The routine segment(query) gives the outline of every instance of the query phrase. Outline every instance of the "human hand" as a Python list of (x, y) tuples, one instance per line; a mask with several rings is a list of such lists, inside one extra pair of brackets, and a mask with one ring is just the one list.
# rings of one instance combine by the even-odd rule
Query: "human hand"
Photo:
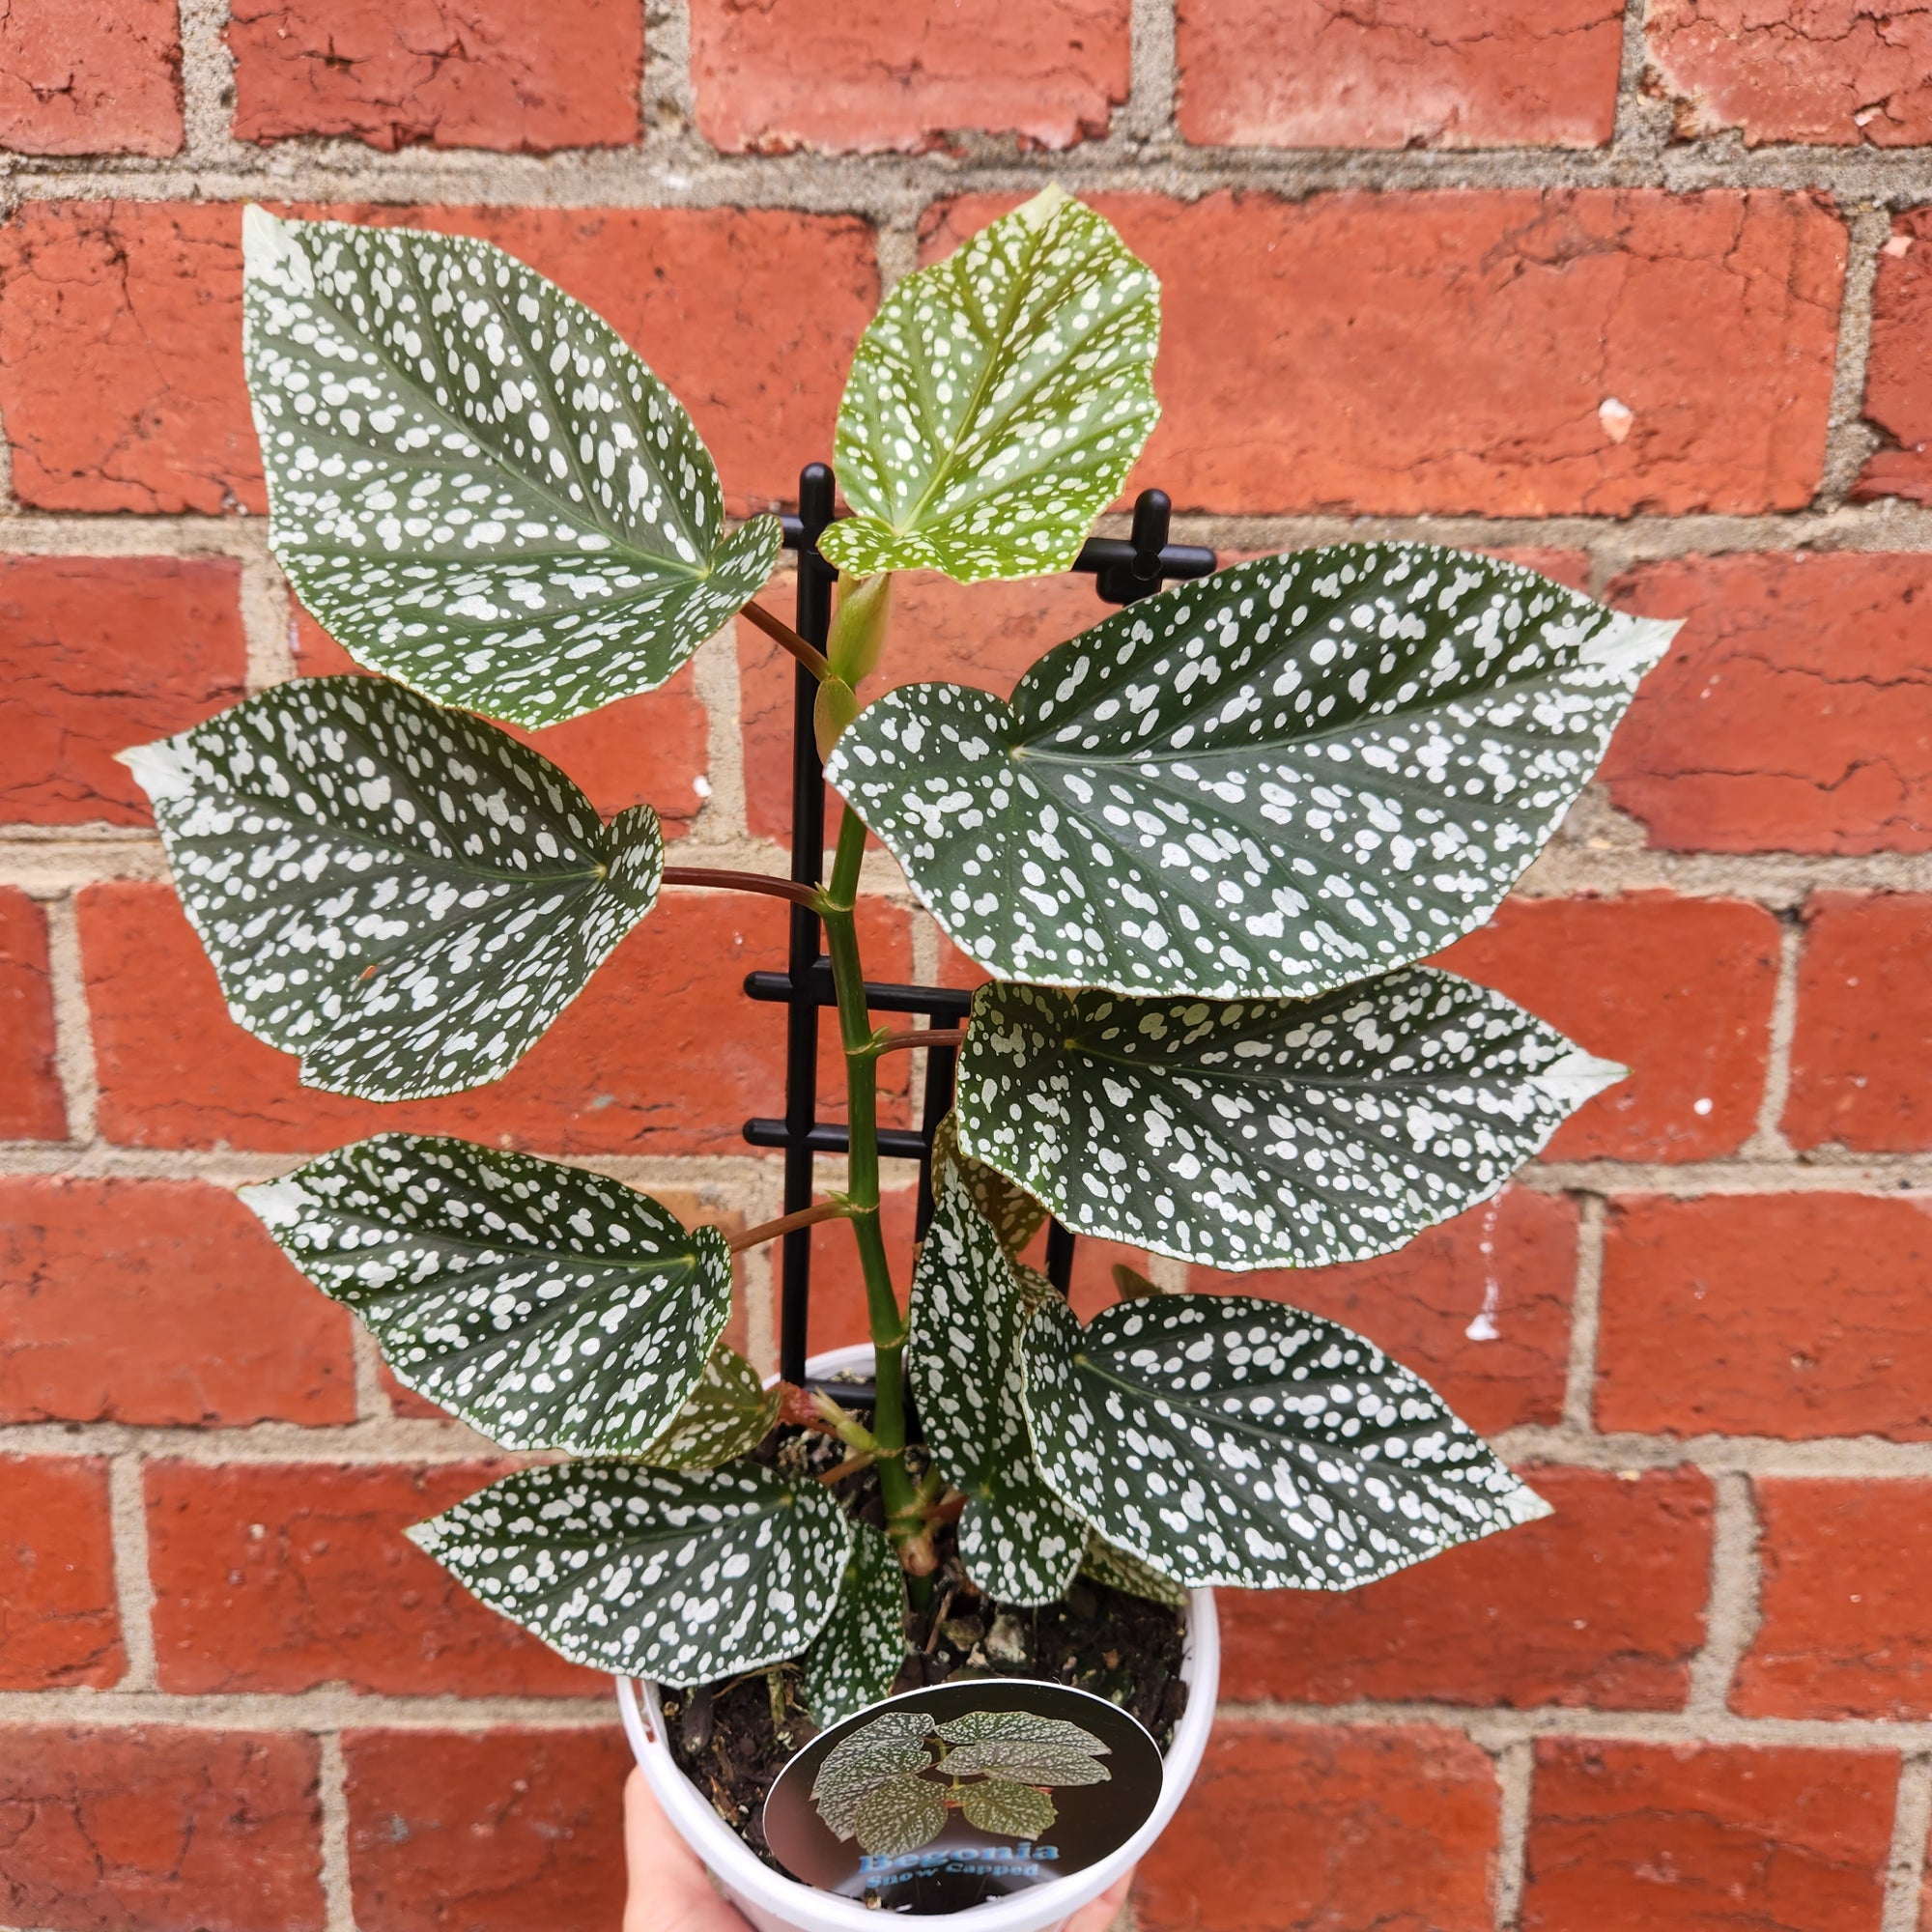
[[(625, 1787), (625, 1835), (629, 1878), (622, 1932), (751, 1932), (745, 1918), (715, 1889), (702, 1863), (665, 1816), (639, 1772), (634, 1769)], [(1105, 1932), (1124, 1906), (1133, 1874), (1131, 1870), (1104, 1893), (1070, 1917), (1064, 1932)]]

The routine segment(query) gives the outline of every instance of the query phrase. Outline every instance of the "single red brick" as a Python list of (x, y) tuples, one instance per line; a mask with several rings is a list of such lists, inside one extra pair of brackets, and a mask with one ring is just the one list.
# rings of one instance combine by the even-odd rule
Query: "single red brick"
[(1359, 1926), (1405, 1932), (1488, 1932), (1492, 1922), (1489, 1889), (1498, 1829), (1496, 1780), (1490, 1758), (1470, 1741), (1451, 1733), (1414, 1728), (1278, 1727), (1224, 1723), (1211, 1738), (1199, 1775), (1169, 1830), (1143, 1861), (1134, 1896), (1134, 1922), (1144, 1932), (1333, 1932)]
[[(99, 1129), (119, 1144), (167, 1148), (222, 1146), (301, 1153), (382, 1130), (445, 1133), (549, 1152), (742, 1152), (745, 1118), (783, 1112), (783, 1010), (745, 1003), (741, 988), (748, 970), (784, 967), (783, 902), (738, 894), (670, 891), (519, 1066), (501, 1082), (443, 1099), (381, 1105), (300, 1087), (297, 1062), (228, 1022), (213, 972), (168, 887), (116, 882), (87, 889), (79, 902), (83, 955), (100, 1082)], [(909, 925), (903, 913), (869, 902), (862, 920), (868, 972), (896, 980), (910, 973)], [(823, 1035), (820, 1108), (827, 1119), (843, 1111), (834, 1024)], [(880, 1116), (890, 1123), (902, 1120), (905, 1073), (895, 1057)]]
[(1687, 1468), (1630, 1474), (1570, 1467), (1525, 1468), (1524, 1477), (1556, 1511), (1552, 1517), (1444, 1554), (1371, 1585), (1340, 1595), (1294, 1591), (1217, 1593), (1225, 1650), (1223, 1695), (1340, 1705), (1369, 1699), (1428, 1700), (1454, 1704), (1672, 1710), (1685, 1703), (1690, 1661), (1703, 1641), (1710, 1557), (1712, 1491), (1704, 1473)]
[(0, 1422), (106, 1421), (154, 1426), (236, 1426), (272, 1419), (310, 1424), (350, 1423), (356, 1413), (349, 1314), (297, 1275), (251, 1212), (227, 1189), (191, 1181), (18, 1177), (0, 1180)]
[(18, 890), (0, 887), (0, 1139), (61, 1140), (67, 1133), (65, 1103), (56, 1064), (47, 932), (43, 909)]
[[(1126, 194), (1094, 199), (1163, 280), (1162, 418), (1127, 489), (1158, 483), (1182, 508), (1243, 513), (1305, 511), (1648, 514), (1798, 507), (1810, 501), (1821, 476), (1846, 247), (1844, 223), (1819, 196), (1755, 191), (1514, 189), (1326, 193), (1291, 201), (1261, 192), (1221, 192), (1188, 203)], [(1011, 202), (980, 195), (933, 210), (924, 242), (928, 257), (944, 254)]]
[(103, 558), (16, 556), (0, 559), (0, 818), (44, 824), (151, 822), (144, 795), (114, 753), (199, 723), (245, 695), (246, 648), (239, 609), (240, 566), (227, 558)]
[(1733, 1683), (1730, 1706), (1747, 1717), (1912, 1719), (1932, 1716), (1932, 1603), (1922, 1551), (1932, 1547), (1932, 1483), (1903, 1480), (1760, 1478), (1753, 1485), (1761, 1525), (1759, 1625)]
[(1646, 614), (1684, 617), (1687, 627), (1642, 688), (1602, 768), (1616, 806), (1647, 825), (1650, 845), (1666, 849), (1840, 853), (1932, 850), (1932, 666), (1923, 647), (1918, 598), (1932, 589), (1932, 561), (1919, 554), (1802, 554), (1683, 558), (1640, 566), (1611, 584), (1606, 601)]
[(1025, 147), (1062, 149), (1103, 136), (1129, 89), (1129, 0), (1038, 0), (1018, 11), (994, 0), (851, 0), (833, 10), (810, 0), (696, 0), (691, 11), (692, 66), (698, 128), (725, 152), (922, 152), (945, 145), (953, 130), (1016, 135)]
[[(0, 232), (0, 408), (12, 444), (15, 496), (38, 508), (174, 512), (267, 507), (242, 371), (240, 207), (230, 205), (29, 202)], [(429, 209), (384, 206), (309, 211), (389, 225), (407, 222), (495, 241), (604, 315), (690, 407), (735, 508), (763, 507), (794, 495), (799, 465), (830, 450), (838, 396), (853, 346), (877, 298), (872, 233), (861, 220), (772, 210)], [(807, 281), (814, 299), (793, 298)]]
[(1932, 138), (1932, 19), (1916, 4), (1845, 5), (1842, 0), (1797, 0), (1769, 9), (1743, 0), (1656, 0), (1646, 15), (1647, 91), (1673, 103), (1677, 136), (1691, 140), (1739, 129), (1747, 147), (1782, 142), (1844, 146), (1917, 146)]
[(1899, 1439), (1932, 1438), (1932, 1337), (1923, 1319), (1923, 1286), (1932, 1264), (1932, 1208), (1923, 1200), (1819, 1193), (1710, 1196), (1695, 1201), (1635, 1196), (1611, 1204), (1603, 1266), (1596, 1409), (1601, 1428), (1689, 1435), (1712, 1432), (1791, 1438), (1874, 1435)]
[(464, 0), (398, 9), (370, 0), (234, 0), (224, 36), (235, 64), (235, 136), (262, 143), (301, 136), (351, 137), (386, 151), (418, 144), (544, 154), (562, 148), (626, 146), (639, 139), (639, 89), (643, 59), (643, 10), (619, 0), (553, 0), (539, 11), (502, 0)]
[[(710, 794), (708, 716), (696, 690), (695, 669), (689, 666), (660, 689), (538, 731), (505, 724), (505, 730), (565, 770), (605, 816), (611, 817), (638, 804), (649, 804), (657, 811), (669, 840), (683, 836)], [(298, 671), (313, 675), (351, 673), (363, 669), (303, 611), (298, 611), (292, 633)]]
[(0, 1908), (10, 1923), (71, 1932), (319, 1932), (326, 1923), (317, 1745), (299, 1733), (225, 1731), (163, 1725), (100, 1728), (16, 1725), (0, 1729)]
[(413, 1468), (309, 1463), (212, 1465), (156, 1461), (145, 1469), (158, 1677), (163, 1690), (189, 1694), (304, 1690), (334, 1682), (373, 1694), (607, 1696), (610, 1679), (570, 1663), (481, 1604), (403, 1536), (404, 1529), (451, 1506), (508, 1470), (504, 1463), (441, 1464)]
[(1481, 1433), (1561, 1419), (1577, 1247), (1577, 1208), (1569, 1198), (1515, 1189), (1423, 1235), (1389, 1256), (1343, 1266), (1224, 1274), (1192, 1269), (1191, 1288), (1267, 1295), (1356, 1328), (1440, 1391), (1459, 1414)]
[(1244, 146), (1371, 148), (1541, 146), (1602, 147), (1613, 131), (1622, 41), (1622, 10), (1615, 0), (1400, 0), (1356, 12), (1307, 0), (1180, 0), (1177, 31), (1180, 130), (1188, 142)]
[(1932, 310), (1932, 209), (1917, 208), (1895, 213), (1888, 242), (1881, 247), (1873, 292), (1864, 406), (1865, 419), (1882, 439), (1852, 493), (1861, 500), (1895, 496), (1914, 502), (1932, 501), (1932, 374), (1920, 353)]
[[(119, 1682), (126, 1665), (117, 1603), (110, 1520), (107, 1464), (100, 1460), (0, 1458), (0, 1493), (7, 1501), (0, 1519), (0, 1690), (35, 1690), (80, 1685), (102, 1687)], [(0, 1846), (7, 1840), (4, 1811), (0, 1811)]]
[(1641, 893), (1616, 898), (1507, 900), (1491, 924), (1453, 946), (1435, 962), (1503, 992), (1595, 1054), (1630, 1065), (1631, 1076), (1591, 1101), (1556, 1133), (1548, 1157), (1692, 1162), (1734, 1151), (1753, 1131), (1764, 1081), (1779, 950), (1777, 922), (1768, 911), (1746, 902)]
[(1547, 1738), (1537, 1743), (1520, 1922), (1525, 1932), (1879, 1932), (1899, 1765), (1892, 1753), (1737, 1746), (1646, 1745)]
[(1791, 1052), (1790, 1090), (1782, 1122), (1783, 1132), (1801, 1149), (1835, 1144), (1860, 1151), (1912, 1151), (1932, 1146), (1932, 985), (1922, 969), (1932, 935), (1932, 895), (1821, 893), (1806, 904), (1804, 943), (1799, 965), (1797, 1016)]
[(173, 0), (40, 0), (40, 4), (8, 8), (0, 19), (0, 148), (34, 155), (176, 155), (183, 143), (179, 16)]
[(632, 1759), (623, 1733), (613, 1726), (596, 1730), (351, 1731), (344, 1734), (350, 1868), (356, 1923), (361, 1932), (551, 1932), (557, 1926), (615, 1926), (626, 1892), (620, 1795)]

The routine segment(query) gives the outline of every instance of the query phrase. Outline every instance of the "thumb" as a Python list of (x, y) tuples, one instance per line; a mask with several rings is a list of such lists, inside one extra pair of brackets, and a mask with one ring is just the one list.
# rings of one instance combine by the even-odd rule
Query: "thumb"
[(624, 1793), (625, 1835), (628, 1886), (622, 1932), (752, 1932), (743, 1917), (717, 1892), (704, 1866), (666, 1816), (639, 1769), (632, 1769)]

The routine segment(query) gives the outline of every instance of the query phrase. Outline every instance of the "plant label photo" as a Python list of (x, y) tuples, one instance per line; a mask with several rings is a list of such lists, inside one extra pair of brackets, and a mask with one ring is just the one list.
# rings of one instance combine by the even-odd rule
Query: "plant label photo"
[(869, 1707), (819, 1735), (785, 1766), (766, 1800), (763, 1824), (767, 1844), (786, 1869), (806, 1883), (888, 1912), (955, 1913), (1077, 1872), (1109, 1857), (1133, 1837), (1153, 1811), (1161, 1793), (1161, 1757), (1154, 1740), (1132, 1716), (1092, 1693), (1044, 1681), (981, 1679), (930, 1687)]

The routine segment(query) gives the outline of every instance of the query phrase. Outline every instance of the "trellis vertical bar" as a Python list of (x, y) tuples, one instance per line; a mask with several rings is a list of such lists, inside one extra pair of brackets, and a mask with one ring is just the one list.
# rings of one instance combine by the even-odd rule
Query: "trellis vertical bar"
[[(814, 1186), (810, 1135), (815, 1117), (819, 1010), (812, 989), (812, 971), (820, 954), (821, 929), (817, 915), (796, 905), (790, 912), (786, 1066), (784, 1208), (786, 1214), (810, 1206)], [(803, 665), (794, 670), (791, 878), (814, 886), (820, 883), (824, 847), (824, 787), (812, 723), (817, 684)], [(816, 539), (834, 519), (834, 475), (828, 465), (810, 464), (801, 471), (795, 628), (806, 640), (822, 649), (828, 639), (835, 571), (817, 555)], [(781, 1374), (790, 1382), (803, 1383), (808, 1348), (811, 1229), (803, 1229), (784, 1236), (781, 1254)]]

